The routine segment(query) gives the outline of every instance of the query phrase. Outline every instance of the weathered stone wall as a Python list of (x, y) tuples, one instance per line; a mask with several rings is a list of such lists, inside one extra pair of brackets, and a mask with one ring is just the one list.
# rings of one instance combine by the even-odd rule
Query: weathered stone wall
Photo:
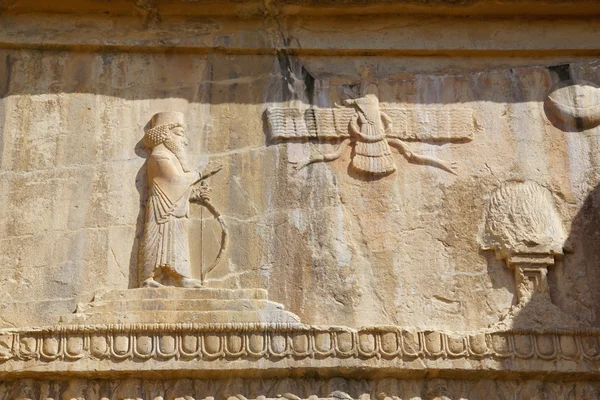
[[(346, 172), (350, 154), (331, 164), (316, 165), (295, 175), (285, 161), (308, 156), (308, 144), (272, 145), (266, 139), (263, 114), (266, 105), (297, 97), (306, 103), (330, 107), (359, 81), (358, 71), (346, 67), (349, 76), (337, 76), (340, 59), (287, 57), (108, 54), (26, 51), (6, 51), (5, 56), (6, 93), (3, 99), (3, 173), (7, 189), (3, 194), (4, 250), (8, 309), (2, 314), (7, 326), (53, 322), (57, 315), (74, 306), (73, 300), (87, 301), (95, 290), (131, 286), (135, 280), (136, 246), (146, 185), (142, 171), (144, 152), (138, 142), (151, 114), (163, 109), (184, 110), (190, 129), (190, 146), (199, 164), (208, 157), (225, 164), (225, 171), (213, 180), (216, 204), (221, 204), (233, 231), (232, 258), (214, 276), (216, 287), (268, 287), (273, 296), (309, 322), (324, 323), (331, 308), (340, 312), (335, 323), (357, 326), (367, 317), (374, 323), (402, 323), (451, 328), (484, 326), (511, 303), (510, 277), (504, 266), (477, 252), (476, 234), (483, 215), (484, 196), (499, 183), (509, 179), (532, 179), (554, 190), (567, 225), (596, 186), (593, 176), (595, 135), (561, 132), (547, 123), (541, 104), (554, 78), (545, 66), (422, 74), (401, 70), (396, 60), (354, 58), (354, 66), (373, 66), (379, 73), (380, 102), (415, 104), (461, 103), (476, 110), (476, 129), (473, 142), (440, 146), (416, 143), (412, 147), (459, 162), (458, 177), (425, 167), (405, 164), (397, 155), (398, 173), (368, 183)], [(558, 303), (592, 323), (597, 320), (593, 306), (594, 269), (580, 251), (568, 256), (557, 269)], [(576, 76), (597, 81), (595, 61), (574, 63)], [(285, 80), (304, 78), (303, 93), (290, 94)], [(330, 70), (322, 79), (319, 74), (327, 65)], [(574, 279), (584, 273), (589, 279)], [(456, 204), (470, 204), (466, 210)]]
[[(95, 291), (136, 286), (137, 241), (140, 235), (146, 191), (144, 163), (147, 153), (139, 143), (151, 115), (162, 110), (182, 110), (188, 119), (190, 148), (196, 166), (210, 161), (224, 164), (224, 170), (212, 179), (214, 201), (223, 211), (232, 234), (231, 257), (211, 275), (210, 287), (262, 287), (307, 322), (349, 325), (394, 324), (450, 329), (475, 329), (492, 324), (514, 299), (511, 271), (491, 253), (480, 252), (477, 238), (488, 194), (506, 180), (532, 180), (551, 190), (569, 236), (566, 255), (550, 275), (553, 299), (562, 309), (597, 327), (598, 250), (595, 244), (598, 128), (567, 133), (551, 125), (544, 112), (543, 101), (558, 77), (552, 68), (557, 60), (531, 62), (531, 66), (504, 67), (491, 57), (450, 70), (446, 62), (435, 70), (436, 58), (415, 59), (408, 67), (401, 57), (325, 57), (132, 54), (23, 50), (3, 50), (0, 76), (4, 77), (1, 118), (3, 128), (2, 145), (1, 246), (3, 277), (2, 323), (4, 327), (55, 323), (59, 315), (72, 311), (77, 302), (88, 302)], [(369, 69), (383, 105), (408, 107), (424, 114), (426, 107), (457, 106), (473, 110), (473, 141), (452, 143), (408, 143), (413, 151), (456, 162), (456, 176), (432, 167), (408, 163), (400, 154), (393, 155), (398, 172), (374, 180), (352, 172), (350, 148), (338, 160), (309, 166), (296, 172), (288, 161), (301, 161), (333, 146), (304, 143), (279, 143), (270, 141), (265, 111), (268, 106), (300, 104), (330, 107), (359, 90), (363, 70)], [(204, 235), (200, 235), (200, 207), (192, 209), (196, 235), (192, 238), (193, 258), (200, 259), (202, 247), (207, 263), (215, 256), (216, 226), (205, 212)], [(600, 82), (597, 60), (568, 60), (573, 77)], [(443, 121), (420, 121), (412, 126), (417, 130), (445, 129)]]
[[(226, 2), (158, 0), (132, 2), (0, 0), (0, 301), (0, 398), (95, 398), (332, 399), (599, 399), (600, 325), (600, 95), (600, 5), (589, 1), (544, 2), (535, 0), (442, 2), (272, 1)], [(158, 112), (182, 112), (193, 169), (223, 166), (210, 180), (211, 198), (228, 228), (229, 248), (225, 258), (206, 278), (205, 289), (139, 288), (138, 254), (149, 201), (148, 167), (153, 159), (141, 140)], [(208, 207), (190, 205), (192, 279), (217, 257), (222, 232)]]

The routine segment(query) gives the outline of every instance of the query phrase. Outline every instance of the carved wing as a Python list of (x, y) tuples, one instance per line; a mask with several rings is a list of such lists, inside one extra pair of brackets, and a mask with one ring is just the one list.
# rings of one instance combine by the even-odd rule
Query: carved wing
[(381, 108), (393, 121), (393, 131), (394, 135), (401, 139), (419, 141), (439, 141), (452, 142), (469, 141), (473, 140), (473, 135), (477, 128), (472, 107), (461, 107), (433, 105), (416, 105), (415, 107), (407, 108)]
[(332, 140), (349, 137), (348, 124), (351, 119), (357, 115), (353, 108), (312, 108), (303, 110), (295, 108), (272, 108), (267, 110), (267, 117), (270, 127), (271, 139), (276, 140), (311, 139)]
[(301, 109), (293, 108), (271, 108), (267, 110), (267, 117), (271, 134), (271, 138), (275, 140), (302, 138), (311, 138), (304, 119), (304, 113)]
[[(396, 108), (382, 108), (381, 111), (386, 113), (391, 119), (393, 123), (393, 135), (399, 139), (421, 141), (471, 141), (476, 127), (472, 108), (466, 107), (452, 107), (436, 105), (415, 105), (414, 107)], [(303, 110), (298, 108), (271, 108), (267, 110), (267, 117), (270, 129), (271, 139), (279, 141), (307, 139), (326, 140), (337, 140), (349, 137), (348, 124), (352, 119), (358, 117), (355, 109), (347, 107), (337, 108), (311, 108)]]

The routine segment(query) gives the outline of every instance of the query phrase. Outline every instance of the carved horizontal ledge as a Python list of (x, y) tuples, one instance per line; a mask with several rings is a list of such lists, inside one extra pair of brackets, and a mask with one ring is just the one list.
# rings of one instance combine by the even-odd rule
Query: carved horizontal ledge
[(0, 377), (23, 376), (30, 374), (110, 374), (127, 372), (176, 371), (180, 374), (186, 371), (192, 376), (199, 371), (218, 374), (227, 373), (233, 376), (252, 376), (263, 372), (267, 375), (290, 375), (292, 370), (313, 370), (321, 374), (346, 374), (358, 368), (365, 375), (414, 375), (424, 371), (475, 373), (479, 376), (520, 373), (526, 374), (548, 373), (557, 375), (600, 376), (600, 330), (574, 331), (522, 331), (451, 333), (438, 331), (419, 331), (391, 326), (369, 327), (358, 329), (330, 326), (310, 326), (297, 324), (202, 324), (145, 324), (69, 326), (0, 331)]
[[(415, 16), (398, 18), (386, 14), (368, 19), (355, 19), (351, 25), (344, 18), (302, 17), (283, 20), (277, 25), (284, 35), (296, 38), (292, 44), (282, 41), (281, 35), (274, 35), (272, 28), (265, 27), (263, 19), (216, 18), (200, 23), (191, 19), (164, 17), (158, 26), (148, 27), (139, 18), (106, 16), (89, 16), (84, 27), (79, 17), (38, 13), (34, 19), (27, 15), (0, 15), (0, 48), (94, 52), (174, 53), (207, 54), (271, 55), (283, 52), (287, 55), (300, 56), (429, 56), (453, 54), (473, 57), (504, 56), (516, 56), (528, 58), (556, 55), (593, 56), (600, 54), (596, 39), (600, 25), (599, 20), (541, 19), (524, 23), (513, 18), (490, 20), (486, 18), (471, 19), (466, 24), (464, 18), (430, 17)], [(434, 40), (428, 39), (432, 31), (442, 30), (445, 34)]]
[[(269, 3), (269, 11), (280, 17), (301, 15), (318, 16), (373, 16), (395, 14), (426, 14), (429, 18), (433, 15), (464, 15), (521, 16), (525, 15), (548, 16), (565, 16), (572, 15), (589, 16), (599, 12), (598, 4), (592, 0), (567, 0), (551, 2), (544, 0), (507, 0), (490, 2), (486, 0), (466, 0), (458, 1), (436, 0), (343, 0), (277, 0)], [(198, 17), (219, 17), (225, 15), (233, 17), (263, 17), (266, 10), (264, 4), (258, 0), (248, 0), (243, 2), (190, 0), (181, 1), (165, 0), (153, 0), (152, 5), (162, 18), (173, 16)], [(41, 4), (34, 0), (21, 0), (2, 3), (0, 7), (3, 12), (26, 13), (91, 14), (108, 14), (112, 17), (125, 15), (140, 14), (139, 20), (150, 10), (135, 3), (111, 4), (90, 0), (82, 0), (75, 2), (45, 2)]]
[(187, 46), (165, 43), (158, 41), (135, 45), (119, 41), (111, 43), (100, 44), (96, 43), (44, 42), (24, 42), (0, 39), (0, 50), (67, 51), (77, 53), (129, 53), (152, 54), (235, 55), (244, 56), (274, 56), (283, 53), (287, 56), (343, 57), (374, 57), (378, 56), (387, 57), (432, 57), (447, 56), (488, 58), (489, 57), (520, 57), (532, 59), (554, 56), (585, 57), (600, 57), (600, 49), (594, 48), (577, 48), (573, 47), (554, 49), (501, 49), (497, 48), (481, 49), (448, 48), (426, 49), (410, 49), (368, 48), (350, 49), (336, 48), (332, 49), (316, 48), (301, 48), (273, 46), (269, 47), (229, 47), (217, 45), (199, 46)]

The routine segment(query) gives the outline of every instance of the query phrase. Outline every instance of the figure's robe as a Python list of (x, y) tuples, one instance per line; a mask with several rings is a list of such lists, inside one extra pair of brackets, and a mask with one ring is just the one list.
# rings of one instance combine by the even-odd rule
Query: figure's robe
[(140, 283), (149, 278), (157, 279), (157, 275), (166, 273), (175, 278), (182, 277), (191, 277), (190, 256), (187, 228), (189, 205), (189, 199), (192, 191), (190, 174), (183, 172), (179, 163), (173, 155), (165, 152), (157, 152), (152, 154), (148, 162), (148, 172), (150, 191), (146, 211), (146, 217), (142, 241), (140, 245), (139, 276)]
[[(372, 174), (387, 174), (396, 170), (391, 150), (386, 140), (383, 139), (378, 141), (372, 142), (357, 141), (355, 147), (355, 154), (352, 160), (354, 168), (361, 171)], [(361, 133), (365, 136), (371, 137), (383, 135), (385, 133), (378, 104), (377, 102), (363, 104), (357, 101)]]

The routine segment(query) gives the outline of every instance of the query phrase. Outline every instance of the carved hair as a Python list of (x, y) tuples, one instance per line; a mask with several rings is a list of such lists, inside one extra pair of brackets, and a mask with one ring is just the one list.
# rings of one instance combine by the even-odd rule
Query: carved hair
[(172, 123), (170, 124), (160, 125), (147, 130), (142, 140), (145, 147), (152, 149), (157, 146), (165, 142), (169, 138), (168, 133), (171, 129), (178, 127), (182, 127), (182, 125), (178, 123)]

